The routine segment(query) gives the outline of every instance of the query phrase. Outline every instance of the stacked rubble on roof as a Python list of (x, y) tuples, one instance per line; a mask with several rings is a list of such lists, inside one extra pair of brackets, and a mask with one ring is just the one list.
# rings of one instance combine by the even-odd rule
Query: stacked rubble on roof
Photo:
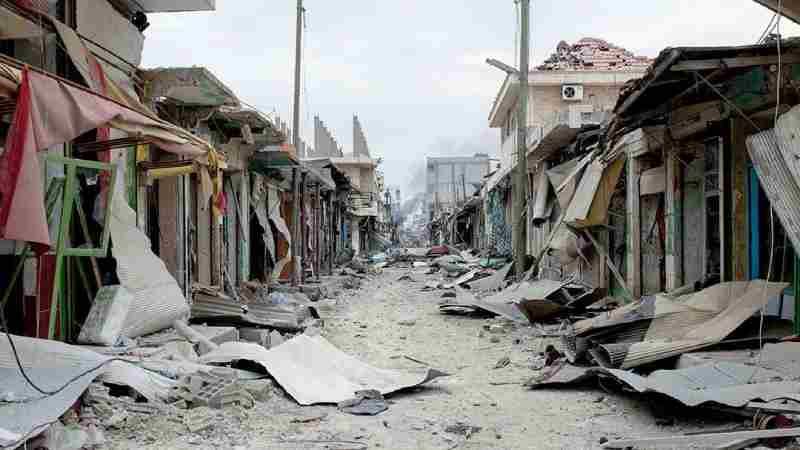
[(586, 37), (573, 44), (569, 44), (563, 40), (558, 43), (556, 51), (539, 66), (536, 70), (617, 70), (622, 71), (646, 69), (652, 61), (649, 57), (637, 56), (625, 49), (614, 45), (602, 39)]

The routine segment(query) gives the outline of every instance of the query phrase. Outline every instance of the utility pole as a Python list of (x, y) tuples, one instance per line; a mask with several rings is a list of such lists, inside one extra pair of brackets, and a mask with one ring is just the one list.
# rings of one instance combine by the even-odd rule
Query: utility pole
[[(298, 175), (298, 168), (293, 168), (292, 173), (293, 205), (292, 232), (292, 263), (291, 281), (294, 286), (302, 282), (302, 250), (305, 246), (302, 240), (302, 226), (299, 222), (303, 219), (300, 210), (301, 206), (300, 189), (300, 181)], [(302, 38), (303, 17), (304, 11), (303, 0), (297, 0), (295, 73), (294, 92), (293, 127), (292, 131), (293, 145), (299, 158), (306, 157), (301, 153), (300, 122), (300, 95), (301, 89), (300, 82), (301, 78)]]
[(293, 132), (293, 145), (300, 158), (305, 157), (305, 154), (299, 154), (300, 150), (300, 114), (301, 72), (303, 17), (305, 10), (303, 6), (303, 0), (297, 0), (296, 37), (295, 71), (294, 86)]
[(513, 251), (516, 276), (520, 279), (525, 271), (526, 241), (526, 223), (523, 218), (527, 196), (527, 147), (526, 143), (527, 139), (528, 86), (529, 62), (529, 30), (530, 0), (519, 0), (521, 12), (520, 66), (518, 73), (520, 87), (519, 92), (517, 123), (517, 156), (515, 180), (512, 184), (513, 203), (512, 214)]

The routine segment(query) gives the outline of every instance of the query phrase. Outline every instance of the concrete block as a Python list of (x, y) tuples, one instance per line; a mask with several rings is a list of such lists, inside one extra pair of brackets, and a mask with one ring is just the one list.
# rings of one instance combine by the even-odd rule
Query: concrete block
[(246, 390), (235, 384), (228, 386), (210, 400), (209, 405), (210, 407), (219, 409), (234, 405), (238, 405), (245, 408), (251, 408), (255, 405), (255, 401), (252, 395)]
[(256, 401), (267, 401), (272, 395), (275, 386), (270, 379), (260, 379), (256, 380), (241, 380), (239, 383), (245, 391), (246, 390)]
[(202, 407), (190, 410), (189, 410), (183, 419), (186, 426), (191, 433), (196, 433), (213, 427), (216, 420), (216, 413), (207, 407)]
[(208, 339), (215, 344), (219, 345), (228, 342), (235, 342), (239, 341), (239, 333), (237, 329), (233, 327), (214, 327), (203, 325), (192, 325), (191, 328)]
[(210, 374), (197, 373), (189, 377), (183, 384), (188, 388), (189, 394), (184, 396), (184, 399), (191, 402), (194, 406), (210, 406), (213, 400), (227, 388), (235, 383), (235, 381)]

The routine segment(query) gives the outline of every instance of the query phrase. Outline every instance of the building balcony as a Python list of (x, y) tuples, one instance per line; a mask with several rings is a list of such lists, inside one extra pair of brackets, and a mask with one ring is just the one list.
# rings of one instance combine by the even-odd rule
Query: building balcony
[(592, 105), (574, 105), (568, 109), (554, 112), (545, 120), (543, 125), (530, 127), (528, 133), (526, 142), (528, 161), (535, 164), (545, 160), (558, 150), (567, 145), (586, 127), (602, 125), (610, 115), (610, 111), (594, 111)]

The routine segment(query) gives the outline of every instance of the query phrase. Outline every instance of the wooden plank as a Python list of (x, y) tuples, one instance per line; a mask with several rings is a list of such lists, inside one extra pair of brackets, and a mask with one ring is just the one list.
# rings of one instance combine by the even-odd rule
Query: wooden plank
[(632, 294), (626, 283), (624, 278), (618, 270), (612, 260), (602, 247), (599, 244), (589, 230), (584, 230), (584, 233), (590, 241), (591, 241), (600, 257), (606, 261), (608, 267), (615, 277), (622, 288), (630, 299), (633, 298)]
[(197, 281), (202, 284), (208, 285), (212, 285), (211, 268), (211, 247), (212, 243), (211, 236), (211, 215), (208, 203), (204, 201), (203, 196), (198, 194), (196, 197), (197, 201), (196, 216), (196, 241), (195, 243), (197, 255), (196, 265)]
[(239, 201), (237, 205), (239, 209), (239, 219), (241, 234), (239, 241), (239, 259), (240, 280), (245, 281), (250, 281), (250, 194), (249, 190), (250, 182), (250, 177), (249, 172), (245, 171), (240, 177), (239, 190)]
[(732, 119), (730, 123), (731, 135), (730, 161), (731, 165), (730, 169), (732, 193), (730, 200), (731, 204), (731, 238), (730, 242), (731, 252), (731, 276), (733, 281), (743, 281), (748, 279), (749, 260), (748, 200), (749, 195), (747, 183), (748, 171), (748, 161), (746, 141), (751, 125), (742, 119)]
[(677, 151), (668, 151), (666, 158), (666, 195), (665, 199), (666, 217), (665, 216), (667, 230), (665, 246), (666, 291), (673, 290), (683, 285), (682, 243), (683, 239), (683, 193), (682, 172)]
[(627, 219), (627, 237), (628, 241), (627, 250), (627, 264), (626, 264), (628, 280), (627, 285), (631, 293), (634, 298), (639, 298), (642, 293), (641, 268), (641, 227), (640, 204), (640, 186), (641, 162), (635, 157), (628, 157), (627, 166), (627, 199), (626, 203)]
[(158, 181), (158, 209), (159, 231), (159, 256), (172, 276), (179, 280), (180, 275), (178, 271), (178, 244), (179, 234), (178, 222), (179, 218), (178, 181), (181, 180), (177, 177), (171, 177), (162, 179)]
[(762, 439), (800, 436), (800, 428), (782, 428), (784, 429), (764, 430), (754, 430), (722, 433), (718, 433), (695, 435), (685, 435), (665, 437), (626, 439), (611, 441), (604, 444), (604, 448), (619, 449), (630, 447), (652, 447), (685, 448), (690, 445), (707, 446), (717, 444), (723, 444), (739, 440), (752, 439)]
[(701, 153), (694, 158), (685, 168), (683, 179), (684, 194), (683, 199), (683, 229), (687, 231), (683, 234), (682, 245), (683, 269), (683, 284), (692, 283), (702, 278), (704, 273), (703, 267), (705, 243), (704, 236), (701, 231), (703, 227), (705, 211), (704, 212), (703, 181), (704, 160)]
[[(776, 64), (778, 63), (778, 55), (766, 55), (764, 56), (742, 57), (715, 59), (684, 61), (677, 63), (671, 67), (671, 71), (677, 71), (677, 72), (736, 68)], [(781, 55), (781, 64), (791, 64), (800, 63), (800, 54), (796, 53), (785, 53)]]
[(661, 238), (659, 210), (663, 193), (653, 195), (645, 195), (640, 197), (641, 237), (641, 260), (641, 295), (655, 294), (664, 290), (661, 282), (662, 276), (661, 263), (663, 244)]

